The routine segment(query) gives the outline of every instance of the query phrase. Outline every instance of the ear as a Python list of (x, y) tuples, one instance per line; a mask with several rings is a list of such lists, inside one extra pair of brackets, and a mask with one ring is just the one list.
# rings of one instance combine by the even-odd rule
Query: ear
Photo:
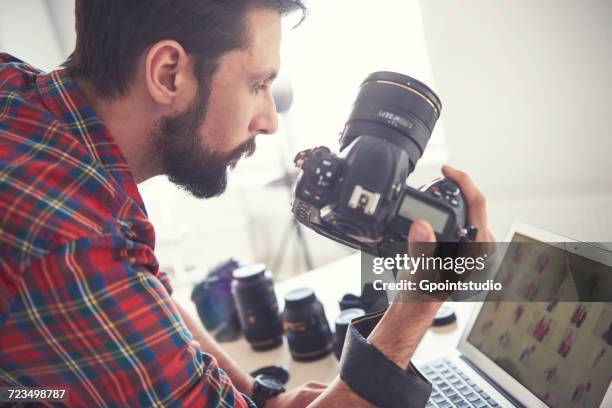
[(186, 53), (182, 46), (177, 42), (173, 40), (163, 40), (154, 44), (147, 52), (145, 57), (146, 85), (148, 91), (152, 99), (159, 104), (164, 105), (169, 105), (191, 99), (195, 93), (196, 85), (196, 80), (193, 74), (191, 60)]

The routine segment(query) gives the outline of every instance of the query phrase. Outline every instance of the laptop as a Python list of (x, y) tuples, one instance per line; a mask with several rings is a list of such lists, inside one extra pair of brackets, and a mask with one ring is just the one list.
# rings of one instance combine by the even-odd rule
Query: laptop
[[(456, 349), (446, 357), (421, 366), (422, 373), (432, 382), (433, 388), (427, 407), (582, 407), (612, 407), (612, 303), (545, 302), (513, 299), (507, 302), (490, 301), (477, 303)], [(588, 245), (566, 245), (574, 240), (516, 222), (509, 232), (506, 242), (536, 242), (539, 248), (556, 247), (556, 251), (567, 251), (574, 258), (594, 265), (604, 273), (612, 273), (612, 253), (604, 248)], [(547, 258), (533, 254), (504, 254), (495, 268), (496, 276), (508, 270), (511, 262), (516, 262), (519, 255), (530, 259), (531, 265), (543, 265)]]

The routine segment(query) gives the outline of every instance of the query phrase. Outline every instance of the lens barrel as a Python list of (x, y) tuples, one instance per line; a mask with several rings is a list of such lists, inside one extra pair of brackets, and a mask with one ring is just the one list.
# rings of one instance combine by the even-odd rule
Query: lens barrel
[(301, 288), (289, 292), (285, 297), (285, 308), (283, 314), (283, 324), (288, 342), (291, 355), (296, 361), (310, 361), (319, 359), (324, 357), (331, 353), (333, 347), (332, 340), (332, 335), (324, 310), (323, 306), (316, 297), (314, 291), (309, 288)]
[(441, 102), (437, 95), (428, 87), (420, 81), (403, 74), (382, 71), (371, 74), (363, 81), (340, 140), (340, 146), (341, 150), (348, 146), (357, 136), (368, 135), (379, 137), (402, 148), (407, 152), (410, 162), (410, 173), (422, 155), (441, 111)]
[(350, 308), (342, 311), (335, 320), (334, 347), (334, 353), (337, 359), (340, 360), (343, 348), (345, 341), (347, 330), (352, 320), (365, 315), (365, 311), (360, 308)]
[(233, 274), (232, 292), (238, 313), (240, 324), (246, 339), (254, 350), (260, 351), (270, 349), (282, 344), (282, 337), (283, 329), (277, 299), (274, 291), (272, 279), (264, 264), (256, 264), (236, 269)]

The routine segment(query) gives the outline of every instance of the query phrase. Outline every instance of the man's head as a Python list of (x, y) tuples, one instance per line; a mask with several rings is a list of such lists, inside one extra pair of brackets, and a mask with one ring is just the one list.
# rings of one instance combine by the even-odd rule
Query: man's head
[(147, 155), (157, 173), (167, 174), (172, 181), (198, 197), (211, 197), (225, 191), (227, 168), (235, 165), (241, 156), (252, 154), (255, 148), (255, 135), (274, 133), (277, 127), (276, 111), (270, 88), (279, 68), (280, 30), (280, 16), (297, 9), (306, 10), (300, 0), (76, 0), (77, 44), (74, 52), (64, 64), (71, 77), (87, 81), (93, 88), (97, 96), (107, 101), (118, 99), (137, 89), (147, 102), (143, 111), (155, 118), (149, 130)]

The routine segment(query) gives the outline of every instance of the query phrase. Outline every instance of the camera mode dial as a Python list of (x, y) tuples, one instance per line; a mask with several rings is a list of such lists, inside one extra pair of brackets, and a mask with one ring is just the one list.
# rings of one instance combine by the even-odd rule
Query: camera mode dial
[(428, 192), (435, 197), (445, 201), (454, 207), (459, 208), (464, 207), (460, 189), (452, 180), (444, 178), (440, 178), (435, 180), (427, 186), (422, 190)]

